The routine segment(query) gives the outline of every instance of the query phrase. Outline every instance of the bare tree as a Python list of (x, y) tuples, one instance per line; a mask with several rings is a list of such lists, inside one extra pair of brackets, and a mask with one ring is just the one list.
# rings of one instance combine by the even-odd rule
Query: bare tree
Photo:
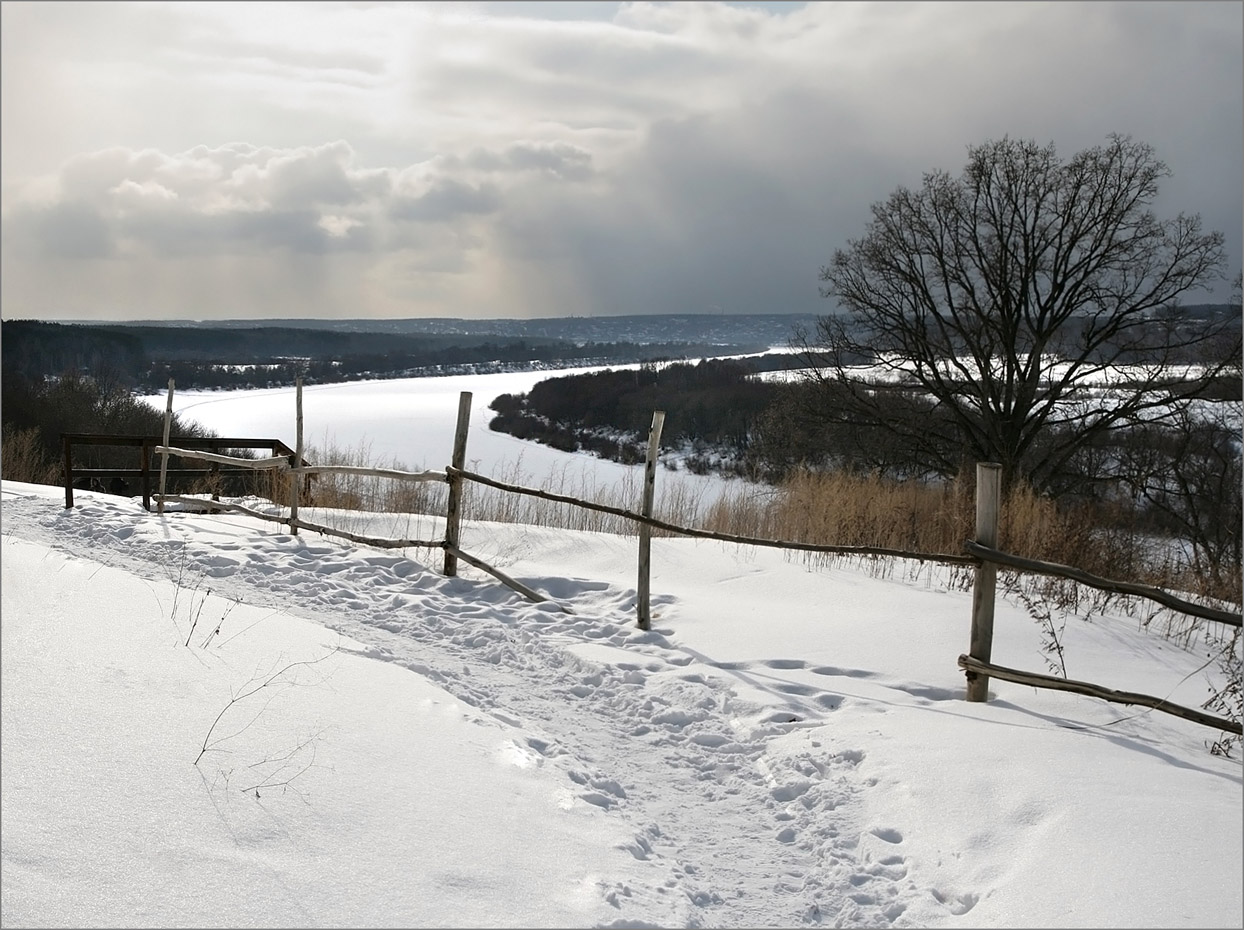
[(821, 270), (822, 296), (837, 299), (842, 312), (820, 318), (813, 333), (798, 333), (795, 340), (813, 362), (808, 377), (833, 400), (821, 409), (827, 420), (890, 431), (921, 454), (931, 472), (950, 475), (969, 459), (999, 461), (1006, 481), (1021, 480), (1046, 490), (1070, 475), (1075, 457), (1111, 432), (1143, 421), (1168, 418), (1214, 383), (1240, 353), (1240, 320), (1186, 313), (1179, 306), (1181, 297), (1221, 279), (1225, 260), (1221, 232), (1203, 232), (1199, 215), (1160, 219), (1150, 209), (1169, 170), (1147, 145), (1113, 135), (1108, 142), (1061, 161), (1053, 147), (1006, 138), (974, 147), (959, 178), (939, 170), (926, 175), (918, 191), (901, 187), (875, 206), (864, 237), (851, 241)]
[(1178, 420), (1136, 430), (1120, 450), (1121, 472), (1129, 487), (1167, 527), (1187, 542), (1194, 576), (1203, 579), (1207, 588), (1204, 594), (1240, 602), (1241, 531), (1244, 526), (1244, 470), (1241, 458), (1238, 402), (1207, 403), (1181, 412)]

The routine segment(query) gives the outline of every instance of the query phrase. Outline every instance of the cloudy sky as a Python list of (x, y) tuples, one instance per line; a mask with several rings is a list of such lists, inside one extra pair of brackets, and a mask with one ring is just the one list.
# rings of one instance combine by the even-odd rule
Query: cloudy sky
[[(1064, 157), (1120, 133), (1151, 144), (1174, 173), (1161, 188), (1160, 213), (1196, 213), (1226, 236), (1232, 278), (1244, 252), (1244, 5), (1238, 2), (524, 3), (63, 3), (5, 1), (0, 7), (3, 225), (0, 306), (4, 318), (87, 319), (295, 317), (529, 317), (666, 312), (826, 312), (817, 272), (846, 241), (863, 233), (870, 205), (933, 169), (961, 170), (969, 146), (1006, 135), (1055, 144)], [(1226, 299), (1226, 287), (1188, 299)]]

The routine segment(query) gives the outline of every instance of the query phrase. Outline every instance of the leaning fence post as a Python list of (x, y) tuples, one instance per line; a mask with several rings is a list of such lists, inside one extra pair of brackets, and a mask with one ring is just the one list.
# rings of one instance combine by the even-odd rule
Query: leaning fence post
[[(463, 481), (461, 476), (452, 471), (448, 474), (448, 493), (446, 523), (446, 550), (444, 562), (444, 575), (448, 577), (457, 576), (457, 557), (450, 549), (459, 547)], [(465, 462), (467, 435), (472, 397), (472, 392), (461, 392), (451, 462), (452, 469), (463, 469)]]
[(293, 472), (290, 481), (290, 519), (289, 523), (292, 535), (298, 536), (298, 517), (300, 490), (299, 477), (302, 473), (302, 460), (304, 448), (304, 421), (303, 410), (302, 377), (297, 377), (296, 382), (296, 442)]
[(163, 444), (164, 450), (162, 454), (159, 487), (159, 498), (157, 508), (158, 514), (164, 514), (164, 499), (166, 491), (166, 483), (168, 456), (167, 448), (170, 440), (170, 432), (172, 416), (174, 393), (174, 379), (170, 378), (168, 384), (168, 392), (163, 431)]
[[(995, 563), (982, 560), (975, 570), (971, 632), (969, 654), (977, 660), (988, 663), (991, 657), (997, 567)], [(978, 463), (976, 478), (976, 543), (991, 548), (997, 548), (1000, 501), (1000, 480), (1001, 466), (996, 463)], [(987, 702), (989, 678), (987, 674), (967, 672), (967, 700), (971, 702)]]
[[(642, 522), (639, 527), (639, 553), (637, 603), (638, 625), (641, 630), (649, 630), (651, 621), (650, 602), (651, 526)], [(649, 438), (646, 460), (641, 512), (642, 516), (652, 518), (657, 457), (665, 413), (661, 411), (654, 411)]]

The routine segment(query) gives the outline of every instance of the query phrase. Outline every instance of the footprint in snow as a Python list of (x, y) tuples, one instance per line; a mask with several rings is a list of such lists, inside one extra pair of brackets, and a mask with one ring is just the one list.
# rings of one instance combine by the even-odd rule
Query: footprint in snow
[(932, 893), (935, 899), (949, 910), (952, 915), (959, 916), (965, 914), (973, 908), (980, 900), (980, 895), (973, 893), (958, 894), (951, 892), (944, 892), (934, 889)]

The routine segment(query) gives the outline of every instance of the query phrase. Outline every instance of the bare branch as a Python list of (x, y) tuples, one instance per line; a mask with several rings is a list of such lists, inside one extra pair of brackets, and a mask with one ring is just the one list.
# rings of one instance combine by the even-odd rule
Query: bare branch
[[(237, 693), (233, 694), (228, 703), (223, 707), (207, 730), (199, 753), (192, 764), (197, 765), (201, 758), (211, 747), (240, 734), (250, 727), (262, 712), (263, 707), (254, 715), (248, 723), (235, 733), (212, 740), (212, 735), (222, 719), (228, 711), (240, 702), (282, 681), (287, 674), (296, 669), (315, 665), (331, 657), (340, 651), (338, 646), (319, 658), (290, 663), (261, 679), (254, 677)], [(289, 684), (295, 683), (286, 679), (284, 683)]]

